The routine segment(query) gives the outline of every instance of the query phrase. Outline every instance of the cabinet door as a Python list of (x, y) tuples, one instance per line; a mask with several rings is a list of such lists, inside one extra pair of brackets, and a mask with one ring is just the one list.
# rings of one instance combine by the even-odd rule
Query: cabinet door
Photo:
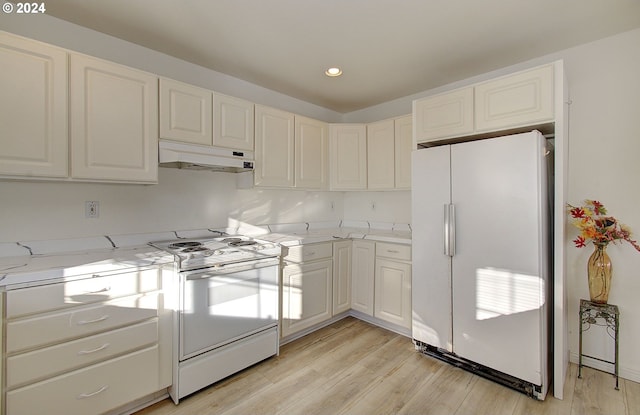
[(352, 278), (351, 305), (352, 309), (359, 311), (368, 315), (373, 316), (374, 312), (374, 283), (375, 261), (375, 242), (360, 240), (354, 240), (352, 243)]
[(411, 185), (411, 153), (413, 149), (412, 122), (412, 115), (397, 118), (394, 125), (395, 129), (395, 187), (399, 189), (410, 189)]
[(160, 138), (205, 145), (212, 145), (212, 92), (205, 89), (167, 79), (160, 79), (160, 103)]
[(554, 107), (553, 102), (554, 96), (553, 65), (547, 65), (479, 84), (475, 88), (475, 122), (477, 131), (488, 131), (520, 126), (533, 125), (552, 121), (554, 117)]
[(351, 282), (352, 260), (352, 241), (342, 241), (333, 243), (333, 315), (349, 310), (351, 307)]
[(141, 182), (157, 182), (158, 156), (158, 80), (154, 75), (83, 55), (71, 54), (70, 102), (71, 114), (71, 174), (73, 178)]
[(395, 158), (394, 154), (395, 150), (394, 137), (395, 133), (394, 120), (386, 120), (367, 125), (367, 185), (368, 189), (393, 189), (395, 181)]
[(2, 130), (0, 137), (0, 174), (26, 176), (55, 177), (66, 177), (68, 173), (68, 147), (67, 84), (68, 74), (67, 55), (64, 50), (4, 33), (0, 33), (0, 103), (0, 123)]
[(351, 190), (366, 189), (367, 185), (367, 164), (366, 160), (367, 156), (366, 145), (366, 125), (362, 124), (336, 124), (330, 126), (330, 173), (331, 189), (336, 190)]
[(332, 260), (325, 260), (303, 264), (291, 264), (283, 267), (282, 326), (282, 337), (287, 336), (329, 319), (332, 315)]
[(414, 102), (413, 114), (415, 118), (416, 138), (417, 143), (427, 142), (450, 137), (461, 136), (468, 134), (473, 133), (474, 129), (473, 108), (473, 100), (474, 92), (473, 87), (465, 88), (421, 99)]
[(295, 116), (295, 184), (296, 188), (315, 189), (319, 190), (328, 189), (328, 171), (329, 167), (328, 156), (328, 124), (317, 120), (299, 116)]
[(375, 309), (374, 316), (381, 319), (398, 325), (407, 328), (411, 329), (411, 265), (407, 263), (378, 258), (376, 259), (375, 280)]
[(214, 123), (213, 146), (222, 147), (240, 150), (254, 151), (254, 105), (252, 102), (229, 96), (217, 93), (213, 93), (214, 111)]
[(256, 186), (277, 187), (294, 187), (293, 167), (294, 147), (294, 114), (272, 108), (256, 105), (255, 113), (256, 145), (254, 182)]

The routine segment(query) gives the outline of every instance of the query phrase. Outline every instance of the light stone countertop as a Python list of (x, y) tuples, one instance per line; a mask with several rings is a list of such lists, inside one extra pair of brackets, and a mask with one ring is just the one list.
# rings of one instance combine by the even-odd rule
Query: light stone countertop
[(69, 280), (96, 274), (110, 273), (172, 263), (175, 258), (171, 255), (146, 244), (152, 241), (209, 237), (219, 236), (221, 231), (230, 234), (243, 234), (284, 246), (288, 246), (335, 241), (339, 239), (360, 239), (401, 244), (411, 244), (411, 234), (409, 225), (383, 224), (372, 224), (365, 222), (342, 222), (302, 223), (253, 226), (249, 229), (243, 228), (208, 229), (127, 235), (103, 236), (61, 240), (0, 243), (0, 290), (6, 290)]

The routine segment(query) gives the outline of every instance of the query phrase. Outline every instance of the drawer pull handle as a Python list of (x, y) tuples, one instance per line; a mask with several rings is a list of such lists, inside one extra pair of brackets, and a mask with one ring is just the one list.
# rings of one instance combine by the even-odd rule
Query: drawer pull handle
[(105, 349), (111, 345), (108, 343), (103, 344), (103, 345), (91, 350), (82, 350), (77, 353), (79, 355), (84, 355), (94, 353)]
[(389, 253), (392, 253), (396, 254), (400, 252), (397, 250), (392, 250), (390, 249), (386, 251)]
[(93, 396), (97, 395), (107, 390), (110, 387), (107, 385), (103, 386), (101, 388), (94, 392), (88, 393), (83, 393), (77, 396), (77, 399), (82, 399), (89, 398)]
[(111, 290), (111, 288), (112, 287), (108, 286), (101, 289), (93, 291), (85, 291), (85, 294), (95, 294), (105, 292), (107, 292)]
[(103, 316), (93, 320), (82, 320), (77, 322), (77, 325), (83, 325), (95, 323), (103, 321), (109, 318), (109, 315), (103, 315)]
[(313, 251), (307, 253), (308, 256), (312, 256), (315, 255), (315, 252)]

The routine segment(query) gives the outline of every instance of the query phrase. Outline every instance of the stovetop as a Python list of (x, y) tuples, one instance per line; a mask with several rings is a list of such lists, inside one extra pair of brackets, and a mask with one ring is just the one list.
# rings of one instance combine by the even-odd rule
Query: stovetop
[(277, 257), (280, 253), (280, 247), (276, 244), (241, 235), (230, 235), (211, 238), (185, 239), (151, 242), (150, 245), (175, 255), (180, 270), (189, 270), (208, 267), (219, 267)]

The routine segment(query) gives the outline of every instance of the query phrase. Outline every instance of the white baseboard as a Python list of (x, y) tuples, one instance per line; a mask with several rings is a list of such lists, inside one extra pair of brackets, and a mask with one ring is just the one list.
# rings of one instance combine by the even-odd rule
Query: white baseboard
[[(605, 362), (585, 356), (583, 356), (583, 366), (589, 367), (609, 373), (614, 373), (614, 369), (613, 364)], [(636, 370), (629, 368), (619, 364), (619, 377), (626, 379), (631, 381), (640, 383), (640, 372)], [(577, 353), (571, 352), (570, 355), (570, 362), (577, 365), (579, 362), (579, 357)]]

